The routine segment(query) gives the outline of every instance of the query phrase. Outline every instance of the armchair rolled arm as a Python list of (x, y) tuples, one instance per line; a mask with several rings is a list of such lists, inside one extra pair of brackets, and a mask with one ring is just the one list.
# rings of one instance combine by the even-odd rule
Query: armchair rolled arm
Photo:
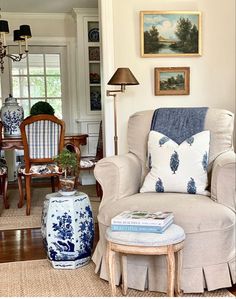
[(216, 158), (213, 164), (212, 176), (211, 185), (211, 198), (215, 201), (224, 205), (236, 212), (236, 200), (235, 191), (236, 159), (236, 155), (233, 151), (229, 151), (222, 154)]
[(121, 198), (137, 193), (139, 191), (141, 180), (141, 171), (142, 169), (140, 160), (133, 154), (129, 153), (128, 154), (117, 156), (107, 157), (100, 160), (96, 165), (94, 170), (94, 174), (96, 179), (100, 184), (102, 188), (103, 192), (103, 196), (100, 208), (106, 204), (107, 202), (112, 203), (112, 201), (116, 201)]

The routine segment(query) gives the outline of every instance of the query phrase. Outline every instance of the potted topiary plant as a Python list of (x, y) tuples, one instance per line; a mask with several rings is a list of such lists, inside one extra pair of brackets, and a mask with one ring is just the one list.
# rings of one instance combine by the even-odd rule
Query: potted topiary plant
[(76, 173), (78, 169), (78, 160), (76, 154), (77, 153), (72, 152), (67, 149), (63, 149), (58, 156), (55, 157), (54, 160), (60, 168), (62, 170), (63, 174), (60, 178), (60, 193), (64, 195), (71, 195), (75, 193), (77, 191), (73, 188), (75, 187), (75, 183)]
[(53, 107), (48, 103), (43, 101), (40, 101), (36, 103), (31, 107), (30, 114), (31, 115), (45, 114), (54, 115), (55, 111)]

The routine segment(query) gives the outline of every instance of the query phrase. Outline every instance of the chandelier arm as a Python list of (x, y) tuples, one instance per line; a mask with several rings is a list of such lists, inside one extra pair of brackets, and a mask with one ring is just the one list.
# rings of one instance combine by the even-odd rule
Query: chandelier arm
[(25, 58), (26, 58), (27, 54), (26, 53), (24, 54), (22, 53), (17, 55), (13, 54), (6, 54), (5, 56), (13, 60), (14, 62), (18, 62)]

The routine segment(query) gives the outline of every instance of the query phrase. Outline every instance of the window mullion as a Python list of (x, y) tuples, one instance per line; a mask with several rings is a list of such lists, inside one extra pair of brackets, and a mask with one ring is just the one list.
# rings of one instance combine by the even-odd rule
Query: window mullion
[(44, 78), (45, 92), (45, 100), (47, 103), (47, 86), (46, 77), (47, 79), (46, 74), (46, 56), (47, 55), (43, 54), (43, 60), (44, 66), (43, 64), (44, 74)]

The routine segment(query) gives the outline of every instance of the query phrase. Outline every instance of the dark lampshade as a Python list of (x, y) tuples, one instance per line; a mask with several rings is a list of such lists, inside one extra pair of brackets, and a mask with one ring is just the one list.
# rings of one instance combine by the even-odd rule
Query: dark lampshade
[(8, 21), (4, 20), (0, 20), (0, 32), (3, 33), (4, 32), (5, 33), (9, 33), (9, 30)]
[(14, 37), (13, 38), (14, 41), (18, 41), (23, 40), (25, 39), (21, 38), (21, 34), (20, 30), (14, 30), (13, 33)]
[(31, 30), (29, 25), (21, 25), (20, 28), (20, 37), (22, 38), (26, 38), (24, 37), (29, 38), (30, 38), (32, 37)]
[(107, 84), (110, 85), (139, 85), (139, 83), (132, 73), (129, 68), (118, 68), (112, 77)]

